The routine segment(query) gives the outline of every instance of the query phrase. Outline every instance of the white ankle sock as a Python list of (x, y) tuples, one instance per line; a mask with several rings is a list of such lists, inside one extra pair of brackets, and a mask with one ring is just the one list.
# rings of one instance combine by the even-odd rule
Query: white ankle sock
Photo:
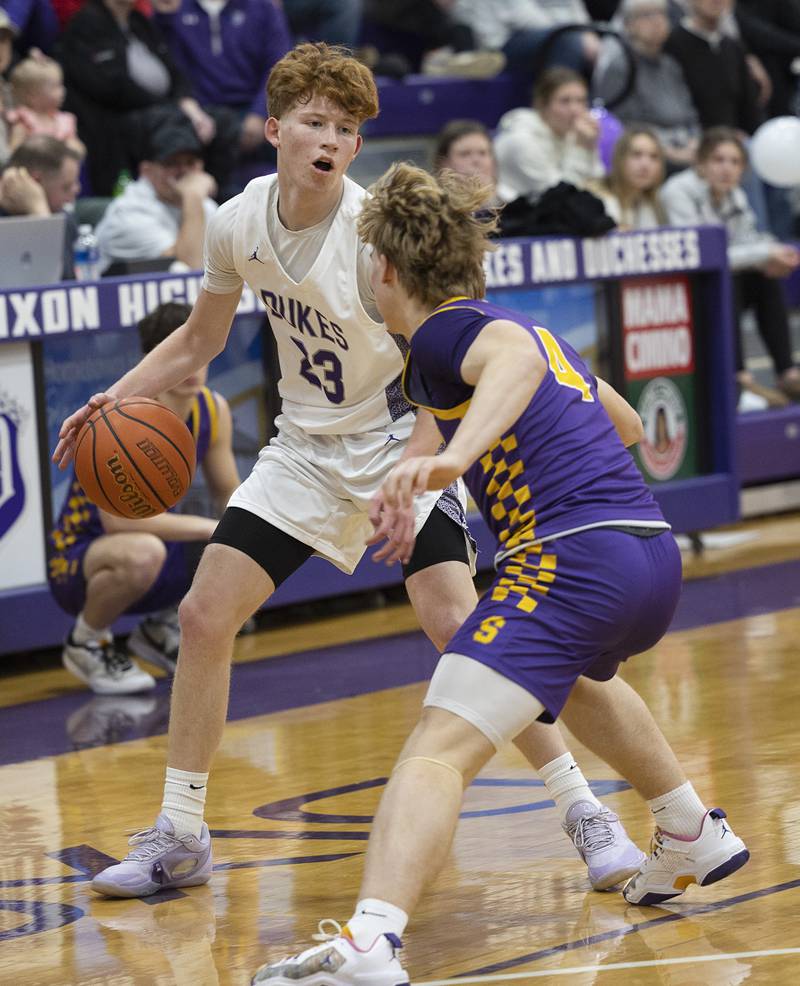
[(347, 928), (355, 944), (362, 949), (368, 949), (380, 934), (392, 933), (401, 938), (408, 921), (408, 914), (398, 907), (380, 899), (366, 898), (358, 901), (353, 917), (347, 922)]
[(548, 792), (555, 802), (562, 825), (565, 821), (567, 813), (572, 805), (580, 801), (587, 801), (600, 807), (600, 803), (591, 791), (585, 778), (570, 752), (568, 752), (544, 765), (538, 772), (545, 785)]
[(72, 639), (77, 644), (83, 644), (93, 641), (95, 642), (107, 639), (112, 636), (110, 627), (96, 628), (89, 625), (85, 619), (82, 611), (77, 617), (75, 624), (72, 631)]
[(695, 837), (699, 834), (706, 809), (689, 781), (679, 787), (647, 802), (657, 825), (666, 832), (676, 835)]
[(199, 838), (202, 829), (204, 808), (207, 788), (208, 773), (189, 772), (167, 767), (162, 809), (162, 813), (170, 819), (177, 835), (191, 834)]

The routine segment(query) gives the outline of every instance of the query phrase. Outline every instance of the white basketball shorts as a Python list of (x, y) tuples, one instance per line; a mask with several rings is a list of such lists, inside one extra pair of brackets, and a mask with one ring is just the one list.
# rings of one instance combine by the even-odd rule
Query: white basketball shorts
[[(284, 414), (277, 418), (278, 433), (261, 452), (250, 474), (232, 496), (227, 506), (247, 510), (313, 548), (315, 553), (348, 574), (352, 574), (366, 549), (366, 542), (373, 530), (367, 514), (370, 501), (398, 460), (413, 429), (415, 416), (409, 413), (383, 428), (355, 435), (310, 434), (288, 421)], [(433, 490), (415, 498), (415, 534), (421, 529), (442, 494)], [(464, 524), (466, 500), (463, 484), (459, 481), (454, 514), (459, 513)]]

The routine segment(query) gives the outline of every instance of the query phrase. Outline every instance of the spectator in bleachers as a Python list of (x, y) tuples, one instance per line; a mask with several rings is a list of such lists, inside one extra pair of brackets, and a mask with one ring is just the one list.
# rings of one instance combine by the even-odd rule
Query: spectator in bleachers
[(14, 28), (14, 46), (21, 56), (27, 55), (31, 48), (37, 48), (45, 52), (49, 52), (58, 34), (59, 25), (50, 0), (3, 0), (2, 6)]
[(487, 205), (491, 208), (499, 203), (496, 193), (497, 170), (491, 136), (486, 127), (479, 121), (467, 119), (457, 119), (449, 122), (438, 134), (434, 144), (433, 163), (434, 174), (447, 168), (461, 174), (480, 176), (492, 188), (493, 194)]
[(238, 155), (237, 123), (227, 111), (221, 116), (206, 112), (192, 95), (189, 83), (177, 69), (156, 23), (134, 9), (134, 0), (89, 0), (69, 21), (55, 49), (63, 68), (67, 87), (67, 105), (78, 117), (79, 133), (87, 147), (90, 185), (93, 195), (112, 195), (121, 173), (134, 170), (141, 159), (142, 138), (167, 116), (189, 119), (202, 146), (206, 165), (222, 189), (226, 189)]
[(343, 45), (352, 49), (357, 45), (360, 36), (363, 7), (363, 0), (281, 0), (290, 28), (295, 40), (322, 41), (332, 45)]
[(395, 68), (396, 61), (405, 66), (405, 72), (418, 72), (431, 75), (476, 78), (489, 78), (498, 74), (505, 66), (505, 58), (498, 52), (476, 50), (475, 36), (471, 28), (455, 10), (451, 0), (364, 0), (364, 34), (367, 41), (375, 44), (381, 55), (380, 62), (372, 67), (375, 74), (385, 73), (397, 76), (403, 74)]
[(534, 202), (547, 189), (563, 181), (581, 187), (603, 176), (604, 170), (598, 151), (599, 124), (589, 111), (587, 85), (582, 76), (568, 68), (551, 68), (542, 73), (534, 89), (533, 109), (517, 108), (506, 113), (500, 119), (494, 145), (498, 168), (498, 193), (502, 201), (509, 202), (523, 196)]
[[(507, 68), (527, 91), (540, 69), (549, 66), (567, 66), (589, 78), (599, 50), (599, 38), (590, 30), (577, 30), (564, 33), (551, 40), (554, 30), (570, 25), (590, 25), (590, 17), (583, 0), (455, 0), (453, 7), (454, 15), (471, 27), (477, 42), (483, 48), (501, 52), (505, 57)], [(544, 45), (549, 46), (543, 63), (542, 58)]]
[(731, 0), (688, 0), (688, 15), (670, 34), (664, 50), (678, 61), (682, 69), (703, 128), (727, 125), (751, 135), (765, 117), (759, 102), (759, 87), (748, 66), (747, 53), (741, 42), (727, 33), (726, 21), (731, 11)]
[[(773, 84), (770, 75), (759, 57), (754, 52), (759, 45), (750, 46), (750, 41), (745, 37), (749, 33), (743, 25), (742, 6), (743, 2), (749, 2), (760, 5), (760, 0), (720, 0), (707, 6), (706, 9), (713, 12), (713, 8), (721, 5), (722, 11), (712, 36), (726, 37), (738, 44), (745, 38), (745, 62), (756, 87), (759, 108), (763, 111), (772, 98)], [(691, 24), (694, 12), (694, 0), (666, 0), (667, 15), (672, 28)], [(782, 9), (791, 5), (796, 5), (798, 0), (767, 0), (774, 3)], [(621, 18), (618, 13), (611, 21), (617, 27)], [(620, 9), (625, 0), (620, 0)]]
[(44, 55), (24, 59), (15, 66), (10, 77), (13, 105), (6, 115), (10, 126), (9, 142), (12, 150), (28, 137), (37, 134), (45, 134), (67, 143), (84, 158), (86, 149), (77, 136), (77, 122), (74, 114), (62, 111), (65, 93), (61, 65)]
[[(652, 128), (661, 142), (668, 164), (676, 171), (693, 163), (701, 130), (698, 112), (680, 66), (675, 59), (663, 50), (670, 33), (670, 24), (667, 15), (667, 0), (623, 0), (620, 8), (622, 16), (622, 31), (632, 50), (635, 66), (634, 90), (622, 101), (614, 106), (614, 114), (628, 126), (646, 126)], [(608, 57), (601, 56), (592, 83), (593, 93), (607, 102), (621, 94), (629, 73), (628, 59), (617, 43), (610, 43)]]
[[(753, 308), (759, 333), (774, 364), (779, 392), (795, 400), (800, 400), (800, 369), (794, 362), (786, 307), (779, 279), (787, 276), (800, 265), (800, 252), (793, 246), (776, 241), (772, 236), (758, 231), (753, 211), (740, 185), (747, 163), (746, 148), (737, 131), (731, 128), (719, 127), (705, 131), (698, 150), (696, 167), (673, 176), (666, 183), (662, 192), (662, 199), (671, 223), (677, 225), (717, 224), (725, 226), (728, 236), (728, 258), (733, 274), (734, 306), (739, 327), (743, 311)], [(786, 403), (780, 396), (758, 387), (751, 373), (745, 371), (740, 327), (736, 334), (736, 359), (737, 379), (744, 392), (759, 393), (773, 404)]]
[(128, 184), (123, 193), (111, 202), (96, 229), (102, 270), (106, 270), (115, 261), (129, 262), (173, 258), (183, 270), (196, 270), (202, 268), (205, 225), (218, 207), (211, 197), (215, 191), (215, 180), (202, 168), (202, 148), (190, 123), (167, 121), (149, 136), (145, 157), (140, 166), (138, 180)]
[(621, 231), (662, 226), (667, 224), (667, 216), (660, 198), (660, 191), (665, 175), (665, 158), (664, 151), (655, 133), (644, 127), (634, 127), (626, 130), (615, 145), (610, 172), (606, 177), (589, 186), (589, 190), (600, 198), (608, 215), (612, 217)]
[(793, 114), (797, 96), (798, 78), (792, 70), (792, 64), (800, 55), (800, 2), (796, 0), (738, 0), (736, 7), (736, 20), (743, 40), (751, 53), (759, 58), (769, 76), (772, 92), (766, 108), (767, 117)]
[(265, 104), (266, 79), (272, 67), (292, 46), (285, 15), (275, 0), (221, 0), (213, 7), (204, 0), (154, 0), (155, 18), (166, 40), (176, 66), (191, 83), (193, 95), (204, 108), (225, 107), (234, 112), (239, 126), (239, 143), (244, 152), (266, 145), (264, 130), (266, 121)]
[(72, 213), (65, 208), (74, 203), (80, 190), (79, 174), (82, 155), (66, 143), (47, 135), (33, 135), (19, 145), (10, 157), (0, 180), (0, 216), (50, 215), (65, 211), (67, 220), (65, 226), (62, 277), (68, 280), (74, 278), (73, 258), (72, 254), (74, 241), (77, 236), (77, 227)]

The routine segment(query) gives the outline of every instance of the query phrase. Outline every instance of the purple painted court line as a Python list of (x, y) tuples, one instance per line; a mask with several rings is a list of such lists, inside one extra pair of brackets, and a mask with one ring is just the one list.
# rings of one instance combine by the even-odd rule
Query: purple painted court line
[[(236, 666), (232, 677), (229, 719), (237, 720), (428, 680), (438, 658), (432, 645), (419, 631), (266, 659)], [(96, 696), (82, 692), (0, 709), (0, 766), (81, 749), (167, 733), (170, 683), (162, 680), (154, 692), (130, 696)], [(792, 561), (686, 582), (671, 630), (682, 630), (800, 606), (800, 561)]]
[(702, 914), (711, 913), (749, 901), (800, 887), (800, 878), (790, 881), (746, 893), (720, 901), (705, 904), (687, 905), (671, 905), (681, 908), (656, 918), (636, 924), (628, 924), (616, 929), (596, 935), (550, 947), (498, 963), (458, 973), (455, 978), (476, 976), (508, 971), (514, 968), (567, 952), (636, 933), (643, 929), (650, 928)]

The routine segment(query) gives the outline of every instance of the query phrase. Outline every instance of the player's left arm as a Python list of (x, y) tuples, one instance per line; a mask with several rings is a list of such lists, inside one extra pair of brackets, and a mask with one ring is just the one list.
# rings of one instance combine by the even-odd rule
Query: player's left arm
[(644, 436), (644, 429), (640, 416), (628, 402), (605, 381), (598, 377), (597, 382), (598, 397), (609, 416), (623, 444), (628, 447), (638, 443)]
[[(369, 516), (374, 528), (373, 536), (367, 541), (368, 546), (387, 541), (373, 556), (373, 561), (385, 561), (390, 565), (399, 559), (405, 563), (410, 559), (415, 541), (415, 519), (413, 505), (407, 505), (405, 511), (387, 508), (381, 487), (372, 498), (369, 510)], [(435, 456), (443, 442), (434, 415), (429, 411), (419, 407), (413, 431), (397, 464), (408, 460), (425, 461), (427, 457)]]
[(528, 405), (543, 379), (548, 366), (530, 333), (519, 324), (505, 320), (497, 320), (487, 324), (472, 342), (461, 363), (460, 374), (464, 382), (475, 388), (468, 409), (443, 455), (447, 455), (453, 469), (458, 468), (459, 476), (498, 439), (514, 425)]
[(210, 445), (202, 464), (202, 468), (209, 490), (213, 497), (216, 508), (221, 515), (231, 496), (241, 483), (233, 450), (233, 425), (230, 407), (226, 399), (219, 394), (215, 394), (218, 418), (217, 423), (217, 431), (214, 442)]
[(465, 472), (474, 461), (515, 423), (530, 402), (545, 375), (547, 365), (531, 335), (519, 324), (505, 320), (495, 320), (484, 327), (467, 350), (460, 367), (460, 374), (464, 382), (474, 387), (468, 410), (447, 447), (440, 455), (408, 458), (398, 464), (382, 486), (385, 499), (392, 507), (405, 506), (412, 502), (414, 496), (424, 491), (444, 488)]
[(418, 456), (426, 456), (435, 455), (441, 446), (443, 440), (434, 416), (430, 411), (420, 408), (417, 412), (414, 427), (399, 461)]
[(467, 350), (460, 367), (461, 378), (474, 388), (469, 408), (446, 449), (440, 454), (413, 455), (398, 462), (371, 503), (369, 515), (375, 531), (368, 544), (385, 542), (372, 558), (390, 564), (396, 561), (409, 562), (414, 544), (413, 501), (415, 496), (427, 490), (443, 489), (464, 473), (475, 460), (516, 422), (530, 402), (545, 374), (547, 366), (534, 340), (521, 325), (505, 320), (496, 320), (485, 325)]

